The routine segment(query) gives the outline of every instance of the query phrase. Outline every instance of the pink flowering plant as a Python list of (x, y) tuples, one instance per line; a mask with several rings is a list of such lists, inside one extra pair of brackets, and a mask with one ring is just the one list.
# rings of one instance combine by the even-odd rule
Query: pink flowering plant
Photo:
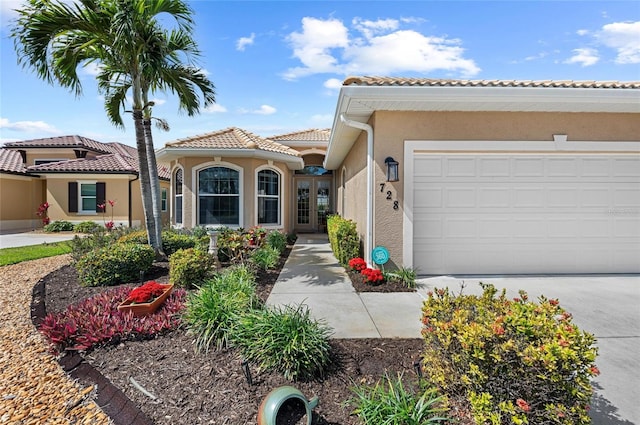
[[(108, 200), (104, 202), (106, 203), (98, 204), (98, 208), (103, 212), (103, 220), (105, 227), (107, 230), (111, 230), (114, 228), (115, 224), (113, 220), (114, 211), (114, 207), (117, 201), (113, 200)], [(105, 219), (106, 207), (107, 205), (111, 206), (111, 217), (110, 221), (106, 222)]]
[(590, 380), (600, 372), (594, 363), (597, 355), (594, 335), (580, 330), (573, 322), (571, 314), (560, 307), (558, 300), (541, 297), (537, 303), (529, 301), (527, 293), (522, 290), (516, 299), (507, 299), (504, 289), (497, 297), (498, 290), (492, 285), (482, 284), (483, 292), (482, 296), (454, 295), (447, 289), (438, 289), (429, 293), (422, 310), (423, 336), (426, 344), (423, 359), (423, 371), (445, 396), (468, 407), (476, 423), (498, 425), (548, 423), (570, 425), (591, 423), (588, 412), (593, 389)]
[(50, 222), (50, 218), (48, 216), (48, 210), (50, 206), (49, 202), (44, 202), (40, 204), (36, 213), (38, 217), (40, 217), (42, 220), (43, 225), (47, 226)]

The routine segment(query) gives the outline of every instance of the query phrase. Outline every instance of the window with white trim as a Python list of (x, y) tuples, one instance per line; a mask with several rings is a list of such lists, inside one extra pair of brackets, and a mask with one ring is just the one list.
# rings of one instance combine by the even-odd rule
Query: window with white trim
[(167, 210), (167, 190), (166, 188), (162, 188), (161, 191), (161, 210), (162, 212), (166, 212)]
[(174, 175), (174, 215), (176, 224), (183, 224), (183, 169), (177, 169)]
[(95, 182), (87, 183), (89, 182), (79, 182), (78, 189), (79, 187), (79, 195), (80, 213), (96, 213), (97, 209), (97, 186)]
[(257, 216), (259, 225), (280, 225), (281, 221), (280, 216), (280, 175), (276, 171), (269, 169), (265, 169), (257, 172)]
[(198, 171), (198, 225), (213, 225), (240, 226), (240, 172), (231, 168), (220, 166), (214, 166)]

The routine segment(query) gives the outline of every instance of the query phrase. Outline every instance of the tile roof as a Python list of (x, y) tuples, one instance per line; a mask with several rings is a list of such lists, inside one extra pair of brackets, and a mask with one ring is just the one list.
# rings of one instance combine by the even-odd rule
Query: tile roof
[(0, 148), (0, 172), (20, 174), (27, 174), (26, 169), (23, 164), (22, 157), (19, 152), (14, 150), (8, 149)]
[(84, 137), (76, 135), (70, 135), (68, 136), (59, 136), (48, 138), (42, 138), (23, 141), (9, 142), (5, 143), (4, 147), (15, 148), (69, 148), (76, 149), (81, 148), (101, 153), (116, 153), (107, 144)]
[(292, 149), (279, 143), (269, 139), (263, 138), (245, 130), (234, 127), (230, 127), (219, 131), (198, 135), (165, 144), (165, 149), (170, 150), (174, 148), (213, 149), (218, 149), (222, 150), (229, 149), (256, 149), (270, 152), (274, 152), (298, 157), (299, 153)]
[(554, 88), (592, 88), (596, 89), (600, 88), (613, 89), (640, 89), (640, 81), (623, 82), (613, 81), (584, 81), (562, 80), (541, 80), (537, 81), (529, 80), (464, 80), (442, 79), (414, 78), (388, 77), (364, 76), (351, 76), (344, 79), (343, 86), (401, 86), (424, 87), (428, 86), (465, 87), (532, 87), (545, 88), (549, 87)]
[(327, 128), (328, 129), (312, 129), (295, 132), (274, 136), (269, 137), (269, 139), (278, 142), (328, 142), (331, 134), (331, 129)]
[(137, 160), (133, 158), (119, 154), (107, 154), (101, 155), (94, 158), (88, 158), (76, 159), (37, 165), (27, 167), (28, 172), (43, 173), (115, 173), (119, 174), (124, 173), (137, 173), (138, 169)]

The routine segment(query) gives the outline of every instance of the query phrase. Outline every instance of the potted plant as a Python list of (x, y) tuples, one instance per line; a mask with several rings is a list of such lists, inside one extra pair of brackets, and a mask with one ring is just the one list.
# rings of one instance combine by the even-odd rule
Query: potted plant
[(143, 316), (154, 313), (158, 309), (171, 293), (173, 289), (173, 284), (160, 284), (154, 281), (149, 281), (139, 287), (133, 289), (125, 300), (118, 306), (118, 310), (125, 313), (131, 311), (135, 317)]

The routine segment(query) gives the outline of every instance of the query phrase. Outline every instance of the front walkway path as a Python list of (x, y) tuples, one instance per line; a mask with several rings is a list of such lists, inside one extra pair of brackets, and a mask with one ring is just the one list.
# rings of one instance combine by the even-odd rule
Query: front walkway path
[(344, 268), (337, 261), (332, 252), (326, 235), (308, 234), (300, 234), (267, 301), (271, 305), (296, 305), (302, 303), (308, 305), (315, 319), (324, 319), (334, 330), (333, 338), (420, 338), (422, 296), (418, 293), (356, 293)]

